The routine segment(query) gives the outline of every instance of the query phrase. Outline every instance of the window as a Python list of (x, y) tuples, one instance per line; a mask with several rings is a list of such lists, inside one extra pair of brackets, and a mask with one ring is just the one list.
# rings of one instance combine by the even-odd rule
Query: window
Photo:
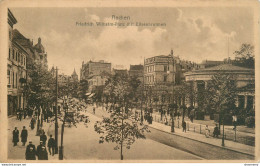
[(164, 78), (164, 82), (168, 81), (167, 80), (167, 75), (165, 75)]
[(18, 53), (18, 62), (20, 62), (20, 53)]
[(7, 73), (8, 79), (8, 83), (9, 85), (11, 81), (10, 74), (10, 70), (8, 68)]
[(9, 39), (11, 40), (12, 35), (10, 30), (9, 32)]
[(18, 60), (18, 56), (16, 51), (16, 62)]
[(14, 81), (15, 77), (14, 79), (15, 76), (13, 71), (13, 75), (12, 86), (14, 89)]
[(17, 82), (18, 84), (17, 80), (18, 82), (17, 76), (18, 76), (16, 72), (16, 80), (15, 85), (16, 83), (15, 87), (17, 88)]
[(167, 66), (165, 64), (164, 66), (164, 72), (168, 71), (167, 70)]
[(24, 56), (24, 64), (26, 67), (26, 58)]
[(11, 59), (15, 59), (15, 52), (13, 48), (12, 52), (13, 58)]
[(23, 66), (23, 56), (21, 56), (21, 63)]

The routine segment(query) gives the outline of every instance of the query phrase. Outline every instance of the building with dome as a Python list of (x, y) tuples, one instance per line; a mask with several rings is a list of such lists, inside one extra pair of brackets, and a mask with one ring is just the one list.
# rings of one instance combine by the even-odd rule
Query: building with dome
[(43, 47), (42, 43), (40, 36), (38, 39), (38, 43), (34, 46), (34, 48), (37, 53), (38, 54), (37, 59), (47, 70), (48, 68), (47, 53), (45, 50), (44, 45)]
[[(227, 64), (222, 64), (211, 67), (201, 69), (192, 71), (185, 73), (185, 78), (186, 82), (190, 84), (192, 87), (194, 91), (199, 92), (203, 90), (207, 87), (208, 82), (212, 79), (212, 76), (219, 72), (223, 73), (224, 74), (231, 74), (236, 76), (237, 83), (236, 86), (237, 90), (236, 105), (238, 109), (246, 109), (250, 110), (255, 108), (255, 73), (254, 69), (252, 69), (236, 66), (229, 63), (225, 63)], [(194, 101), (194, 106), (199, 108), (199, 103), (196, 101)], [(186, 100), (186, 104), (191, 105), (193, 105), (191, 102)], [(197, 93), (198, 95), (201, 93)]]

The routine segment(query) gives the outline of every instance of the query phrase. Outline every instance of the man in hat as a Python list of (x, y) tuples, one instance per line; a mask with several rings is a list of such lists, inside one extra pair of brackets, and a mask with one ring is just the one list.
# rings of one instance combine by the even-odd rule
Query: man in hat
[(26, 160), (36, 160), (36, 152), (35, 145), (32, 144), (32, 141), (29, 141), (29, 145), (27, 145), (25, 156), (26, 156)]
[(13, 141), (14, 145), (12, 146), (17, 146), (17, 142), (19, 142), (19, 131), (16, 126), (15, 129), (13, 131)]
[(40, 141), (40, 145), (37, 146), (37, 152), (38, 160), (48, 160), (48, 155), (45, 145), (43, 145), (43, 141)]
[(43, 132), (41, 136), (40, 134), (40, 141), (44, 141), (43, 142), (44, 147), (46, 145), (47, 137), (44, 131)]
[(48, 141), (48, 147), (50, 155), (54, 156), (55, 146), (56, 148), (56, 143), (54, 139), (54, 137), (53, 139), (51, 134), (50, 137)]
[(25, 144), (27, 141), (28, 134), (27, 130), (25, 126), (23, 126), (23, 129), (21, 133), (21, 141), (23, 144), (24, 147), (25, 145)]

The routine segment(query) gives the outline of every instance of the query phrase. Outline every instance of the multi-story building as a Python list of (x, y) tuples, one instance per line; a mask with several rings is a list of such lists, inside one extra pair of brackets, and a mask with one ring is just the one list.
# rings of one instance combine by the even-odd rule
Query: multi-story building
[(100, 75), (100, 74), (105, 72), (106, 73), (111, 74), (111, 63), (107, 63), (102, 60), (98, 62), (96, 62), (90, 61), (86, 63), (82, 62), (82, 66), (80, 70), (80, 80), (87, 80), (90, 76), (99, 75)]
[(44, 67), (47, 69), (48, 69), (47, 53), (45, 50), (44, 46), (42, 44), (40, 36), (38, 39), (38, 43), (34, 46), (34, 50), (35, 49), (37, 56), (38, 54), (37, 59), (43, 66)]
[(143, 82), (143, 78), (144, 70), (144, 66), (142, 65), (130, 65), (129, 74), (130, 77), (137, 77), (137, 79), (141, 81), (142, 84)]
[[(149, 58), (145, 59), (144, 64), (144, 84), (145, 88), (144, 88), (148, 95), (149, 94), (155, 96), (161, 105), (169, 104), (175, 86), (182, 84), (182, 82), (185, 79), (184, 74), (185, 72), (190, 71), (194, 69), (198, 69), (199, 67), (200, 66), (195, 63), (188, 61), (181, 60), (179, 57), (173, 56), (173, 52), (171, 49), (171, 54), (167, 55), (162, 55)], [(150, 99), (151, 102), (154, 99)]]
[(13, 25), (17, 23), (17, 21), (10, 10), (8, 8), (8, 22), (9, 38), (8, 42), (9, 52), (7, 59), (7, 74), (8, 86), (7, 84), (8, 90), (8, 115), (14, 115), (19, 108), (24, 108), (26, 105), (26, 98), (24, 94), (24, 88), (23, 88), (26, 83), (27, 77), (27, 71), (26, 67), (27, 63), (27, 58), (29, 54), (26, 50), (19, 42), (19, 41), (14, 38), (13, 31)]
[(33, 45), (33, 41), (31, 41), (25, 37), (16, 29), (14, 29), (13, 32), (13, 39), (15, 39), (19, 44), (25, 48), (29, 55), (27, 58), (27, 64), (32, 64), (30, 63), (36, 62), (40, 63), (46, 69), (48, 69), (47, 58), (47, 54), (44, 47), (41, 42), (41, 38), (38, 38), (38, 43), (35, 45)]
[(107, 63), (102, 60), (98, 62), (96, 62), (90, 61), (86, 63), (82, 62), (82, 66), (80, 70), (80, 80), (87, 80), (89, 85), (89, 87), (88, 91), (91, 92), (97, 87), (105, 85), (105, 83), (108, 77), (111, 73), (111, 63)]

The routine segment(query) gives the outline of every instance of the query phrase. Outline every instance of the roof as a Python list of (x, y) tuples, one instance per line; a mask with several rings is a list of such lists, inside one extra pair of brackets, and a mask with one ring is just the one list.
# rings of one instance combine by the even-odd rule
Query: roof
[(130, 70), (143, 70), (143, 65), (130, 65)]
[(204, 62), (203, 60), (201, 64), (205, 64), (212, 65), (216, 64), (217, 65), (225, 62), (221, 61), (215, 61), (209, 60), (205, 60)]
[(8, 9), (8, 23), (12, 28), (14, 23), (15, 25), (17, 22), (16, 18), (15, 18), (10, 9)]
[(220, 64), (222, 65), (218, 65), (216, 66), (203, 69), (200, 70), (203, 71), (220, 71), (218, 70), (225, 71), (253, 71), (253, 69), (246, 68), (237, 66), (230, 64)]
[(77, 75), (76, 70), (75, 72), (75, 67), (74, 70), (72, 74), (73, 75)]
[(42, 44), (41, 43), (41, 38), (38, 38), (38, 42), (34, 47), (38, 53), (45, 53), (45, 50)]

